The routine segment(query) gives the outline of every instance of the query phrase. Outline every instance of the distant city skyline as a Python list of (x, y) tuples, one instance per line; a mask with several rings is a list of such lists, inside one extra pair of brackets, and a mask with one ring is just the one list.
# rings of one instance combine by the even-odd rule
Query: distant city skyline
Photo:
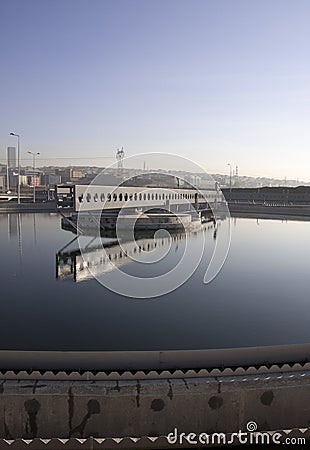
[[(48, 165), (43, 164), (36, 167), (38, 173), (40, 172), (44, 180), (46, 176), (50, 177), (52, 180), (51, 184), (58, 184), (63, 182), (59, 176), (60, 172), (67, 174), (69, 170), (73, 171), (73, 177), (78, 184), (78, 178), (92, 174), (98, 174), (102, 170), (106, 173), (111, 173), (119, 174), (119, 170), (116, 163), (111, 166), (101, 167), (95, 164), (93, 165), (75, 164), (65, 165), (62, 159), (62, 164)], [(232, 171), (232, 175), (233, 187), (252, 187), (275, 186), (283, 186), (292, 187), (310, 184), (310, 182), (302, 179), (279, 178), (275, 178), (263, 176), (251, 176), (247, 174), (242, 174), (236, 173), (236, 166)], [(135, 166), (129, 167), (124, 167), (124, 172), (132, 175), (142, 172), (150, 173), (154, 170), (155, 173), (160, 172), (178, 175), (183, 173), (192, 174), (199, 177), (202, 176), (202, 179), (209, 175), (222, 186), (229, 185), (230, 181), (230, 172), (206, 173), (180, 170), (166, 169), (162, 167), (155, 168)], [(24, 174), (26, 169), (32, 173), (32, 165), (26, 163), (20, 167)], [(3, 177), (7, 169), (6, 165), (0, 162), (0, 178)], [(70, 181), (67, 178), (65, 182)], [(74, 175), (79, 173), (79, 175)]]
[(148, 0), (71, 0), (51, 2), (47, 0), (2, 0), (0, 7), (0, 47), (1, 55), (0, 94), (1, 102), (0, 163), (5, 164), (7, 147), (16, 146), (16, 139), (9, 136), (10, 131), (21, 135), (21, 165), (32, 164), (27, 151), (41, 152), (37, 165), (62, 165), (93, 165), (104, 166), (113, 162), (117, 148), (124, 146), (127, 155), (150, 152), (168, 152), (190, 158), (210, 173), (229, 173), (228, 163), (239, 166), (241, 175), (310, 181), (310, 135), (309, 131), (310, 101), (310, 4), (308, 0), (254, 0), (250, 2), (243, 0)]

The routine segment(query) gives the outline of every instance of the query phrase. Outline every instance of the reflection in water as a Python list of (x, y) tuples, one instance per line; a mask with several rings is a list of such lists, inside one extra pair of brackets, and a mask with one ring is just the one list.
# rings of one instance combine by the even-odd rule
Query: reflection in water
[[(18, 264), (15, 268), (14, 272), (15, 276), (17, 275), (19, 266), (19, 274), (21, 275), (23, 270), (24, 250), (24, 245), (29, 243), (29, 238), (31, 234), (33, 238), (34, 246), (37, 246), (37, 221), (36, 214), (11, 213), (5, 214), (7, 215), (1, 214), (0, 216), (1, 220), (6, 221), (7, 231), (7, 242), (11, 242), (15, 246), (17, 243), (18, 255)], [(23, 220), (26, 222), (26, 228), (24, 231)], [(24, 240), (23, 234), (27, 237)], [(31, 228), (31, 233), (29, 232)]]
[(33, 214), (33, 228), (34, 240), (34, 244), (37, 245), (37, 235), (36, 220), (36, 214)]
[(56, 278), (62, 279), (71, 277), (75, 282), (84, 281), (134, 262), (137, 254), (156, 252), (158, 253), (157, 257), (161, 256), (162, 250), (169, 249), (175, 253), (179, 251), (179, 243), (210, 229), (214, 228), (213, 238), (216, 239), (217, 225), (213, 221), (212, 223), (201, 227), (198, 231), (192, 231), (189, 236), (187, 232), (166, 234), (163, 236), (158, 235), (154, 236), (154, 232), (141, 232), (135, 235), (135, 241), (123, 238), (121, 243), (111, 234), (111, 238), (100, 238), (91, 236), (87, 237), (76, 237), (73, 239), (56, 254)]
[(17, 221), (18, 237), (19, 249), (20, 257), (22, 257), (23, 249), (22, 232), (22, 223), (21, 214), (18, 213), (17, 217)]
[[(221, 272), (210, 284), (203, 284), (203, 277), (214, 246), (214, 224), (206, 224), (206, 251), (201, 263), (191, 278), (179, 288), (159, 298), (143, 302), (134, 299), (130, 301), (104, 287), (95, 279), (88, 279), (88, 270), (78, 270), (79, 256), (79, 244), (76, 238), (61, 229), (59, 215), (43, 214), (0, 214), (0, 241), (2, 257), (0, 261), (1, 310), (0, 321), (0, 343), (2, 349), (19, 350), (63, 350), (80, 351), (169, 350), (234, 347), (310, 342), (309, 321), (310, 310), (309, 295), (309, 263), (310, 221), (289, 221), (259, 219), (259, 227), (256, 219), (235, 218), (229, 255)], [(167, 242), (155, 249), (160, 255), (171, 245), (171, 250), (167, 257), (155, 264), (141, 264), (128, 259), (128, 255), (118, 256), (121, 262), (126, 260), (120, 271), (143, 277), (156, 276), (172, 268), (184, 250), (185, 240), (176, 234), (174, 242)], [(202, 233), (195, 235), (191, 234), (188, 244), (190, 252), (186, 261), (189, 266), (201, 247)], [(100, 254), (99, 242), (89, 236), (81, 241), (81, 247), (89, 252), (89, 261)], [(144, 250), (138, 255), (149, 261), (153, 253), (151, 236), (140, 236)], [(105, 251), (117, 253), (117, 242), (112, 237), (105, 240)], [(226, 227), (220, 220), (217, 224), (217, 246)], [(55, 252), (59, 258), (59, 280), (55, 276)], [(88, 280), (83, 283), (73, 283), (75, 269), (77, 278)], [(118, 278), (117, 270), (101, 275)]]
[(7, 218), (8, 232), (8, 240), (10, 240), (15, 237), (17, 236), (17, 230), (18, 224), (17, 226), (18, 216), (21, 216), (17, 214), (8, 214)]

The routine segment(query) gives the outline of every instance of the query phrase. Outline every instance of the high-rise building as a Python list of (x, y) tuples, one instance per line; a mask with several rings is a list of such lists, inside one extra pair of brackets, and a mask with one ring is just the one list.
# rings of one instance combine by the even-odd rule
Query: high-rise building
[(7, 164), (8, 168), (12, 168), (13, 169), (17, 167), (16, 162), (16, 147), (7, 147)]

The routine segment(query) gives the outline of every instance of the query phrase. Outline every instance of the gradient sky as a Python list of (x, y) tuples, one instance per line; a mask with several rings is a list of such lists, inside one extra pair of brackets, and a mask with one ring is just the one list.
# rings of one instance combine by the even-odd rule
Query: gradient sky
[(112, 158), (118, 146), (124, 146), (128, 155), (145, 152), (170, 152), (186, 156), (203, 165), (209, 172), (228, 172), (228, 162), (239, 166), (240, 175), (266, 176), (310, 180), (310, 0), (32, 0), (0, 0), (0, 162), (4, 160), (6, 147), (15, 143), (8, 135), (11, 130), (22, 135), (22, 156), (27, 163), (27, 150), (41, 152), (41, 165), (56, 161), (66, 163), (86, 164), (90, 162), (103, 165)]

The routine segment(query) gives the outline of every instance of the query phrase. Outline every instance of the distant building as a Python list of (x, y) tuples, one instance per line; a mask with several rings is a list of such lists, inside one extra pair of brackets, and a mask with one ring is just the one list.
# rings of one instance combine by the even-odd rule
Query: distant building
[(41, 177), (38, 175), (29, 175), (31, 176), (27, 176), (27, 184), (30, 186), (40, 186), (41, 184)]
[(77, 181), (79, 179), (83, 177), (83, 173), (81, 171), (68, 167), (69, 168), (61, 169), (57, 169), (55, 170), (55, 174), (60, 176), (61, 178), (61, 182), (64, 183)]
[(55, 171), (55, 175), (57, 175), (61, 177), (61, 183), (65, 183), (70, 181), (70, 169), (66, 168), (62, 169), (58, 169), (58, 167)]
[(70, 169), (70, 179), (76, 179), (81, 178), (83, 177), (83, 173), (80, 171), (72, 169)]
[(188, 175), (184, 176), (185, 181), (189, 183), (192, 186), (199, 188), (201, 184), (201, 178), (198, 176), (194, 174), (195, 175)]
[(17, 167), (16, 160), (16, 148), (14, 147), (7, 147), (7, 162), (8, 168), (12, 168), (13, 169)]
[(18, 172), (13, 170), (12, 169), (9, 173), (9, 184), (10, 188), (16, 188), (18, 184)]
[(46, 186), (50, 185), (54, 185), (62, 183), (62, 179), (60, 175), (52, 174), (54, 173), (51, 173), (47, 174), (41, 175), (41, 184)]
[(21, 186), (27, 186), (28, 184), (28, 176), (24, 175), (20, 175), (19, 178), (19, 182)]
[(18, 178), (19, 176), (19, 182), (21, 186), (27, 186), (28, 184), (28, 177), (25, 175), (20, 175), (18, 176), (18, 172), (16, 171), (11, 171), (9, 175), (9, 184), (10, 188), (16, 188), (18, 185)]
[(5, 192), (6, 186), (6, 179), (5, 175), (0, 175), (0, 192)]

